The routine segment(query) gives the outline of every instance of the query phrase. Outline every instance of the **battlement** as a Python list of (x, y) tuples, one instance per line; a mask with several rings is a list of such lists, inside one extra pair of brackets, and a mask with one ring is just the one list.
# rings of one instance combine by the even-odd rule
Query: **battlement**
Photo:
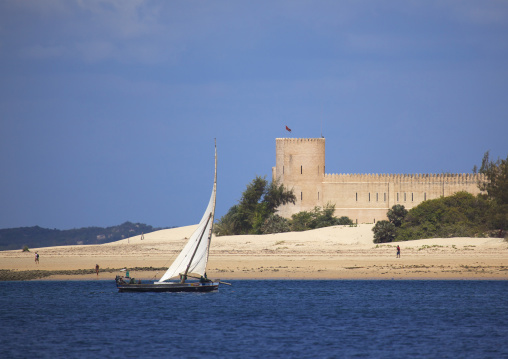
[(459, 183), (469, 184), (473, 182), (475, 183), (485, 180), (485, 176), (481, 174), (458, 174), (442, 173), (440, 174), (325, 174), (323, 182), (327, 183), (348, 182), (367, 182), (374, 183), (397, 182), (409, 182), (422, 183), (426, 182), (431, 183), (436, 182)]
[(474, 195), (481, 193), (478, 184), (486, 180), (484, 175), (478, 174), (455, 173), (413, 174), (367, 174), (325, 173), (325, 138), (276, 138), (276, 166), (272, 168), (272, 177), (288, 188), (292, 189), (296, 197), (296, 203), (283, 205), (278, 210), (279, 215), (288, 218), (293, 214), (302, 211), (311, 211), (317, 206), (323, 207), (328, 203), (335, 204), (335, 217), (347, 216), (357, 223), (371, 223), (377, 220), (386, 219), (386, 213), (394, 204), (401, 204), (408, 210), (427, 200), (448, 196), (458, 192), (465, 191)]
[(325, 141), (325, 138), (276, 138), (276, 142), (298, 143), (307, 142), (316, 142)]

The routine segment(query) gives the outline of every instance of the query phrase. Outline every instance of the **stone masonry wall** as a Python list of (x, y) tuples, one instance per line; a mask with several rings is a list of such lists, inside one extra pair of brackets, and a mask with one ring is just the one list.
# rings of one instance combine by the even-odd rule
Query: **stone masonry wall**
[(481, 175), (469, 174), (325, 174), (325, 138), (307, 139), (285, 139), (277, 138), (276, 143), (276, 166), (272, 168), (272, 178), (283, 184), (288, 188), (293, 190), (297, 198), (296, 205), (291, 204), (280, 207), (278, 213), (284, 217), (290, 218), (292, 214), (302, 211), (310, 211), (316, 206), (324, 207), (328, 202), (335, 204), (335, 213), (337, 217), (346, 216), (358, 223), (373, 223), (379, 220), (387, 219), (386, 213), (394, 204), (402, 204), (408, 210), (427, 200), (451, 195), (460, 191), (466, 191), (475, 194), (480, 192), (477, 185), (478, 181), (482, 179)]

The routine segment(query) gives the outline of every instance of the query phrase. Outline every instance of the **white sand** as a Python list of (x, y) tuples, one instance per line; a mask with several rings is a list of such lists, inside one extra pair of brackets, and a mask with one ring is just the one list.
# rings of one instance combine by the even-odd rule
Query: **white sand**
[[(337, 226), (302, 232), (294, 232), (270, 235), (250, 235), (213, 237), (207, 274), (210, 278), (233, 279), (260, 279), (264, 278), (305, 279), (454, 279), (508, 279), (508, 243), (500, 238), (461, 238), (431, 239), (375, 245), (373, 241), (372, 225), (363, 224), (357, 227)], [(138, 236), (111, 243), (100, 245), (52, 247), (32, 249), (29, 254), (19, 251), (0, 251), (0, 269), (23, 270), (54, 270), (93, 269), (97, 263), (102, 268), (167, 267), (183, 247), (196, 226), (188, 226), (145, 234), (143, 240)], [(160, 277), (163, 272), (131, 272), (131, 276), (142, 278)], [(50, 279), (69, 279), (84, 278), (97, 279), (96, 275), (81, 276), (54, 276)], [(100, 273), (99, 279), (111, 279), (115, 275), (111, 273)], [(40, 264), (36, 265), (33, 258), (36, 250), (40, 255)], [(396, 245), (401, 246), (401, 258), (396, 258)]]

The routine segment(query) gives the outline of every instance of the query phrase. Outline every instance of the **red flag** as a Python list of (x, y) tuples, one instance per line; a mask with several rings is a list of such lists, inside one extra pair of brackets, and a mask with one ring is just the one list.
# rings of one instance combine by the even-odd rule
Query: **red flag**
[(291, 132), (291, 129), (287, 126), (286, 125), (286, 130), (290, 132)]

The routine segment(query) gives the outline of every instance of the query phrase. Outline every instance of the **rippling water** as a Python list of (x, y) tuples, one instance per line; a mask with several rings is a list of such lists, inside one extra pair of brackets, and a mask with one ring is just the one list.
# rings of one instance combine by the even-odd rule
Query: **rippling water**
[(390, 358), (425, 357), (432, 358), (495, 358), (508, 357), (508, 281), (233, 281), (233, 287), (221, 286), (219, 292), (199, 294), (193, 293), (118, 293), (113, 281), (58, 281), (0, 282), (0, 358), (31, 357), (132, 358), (190, 357), (195, 358), (347, 358), (351, 357)]

